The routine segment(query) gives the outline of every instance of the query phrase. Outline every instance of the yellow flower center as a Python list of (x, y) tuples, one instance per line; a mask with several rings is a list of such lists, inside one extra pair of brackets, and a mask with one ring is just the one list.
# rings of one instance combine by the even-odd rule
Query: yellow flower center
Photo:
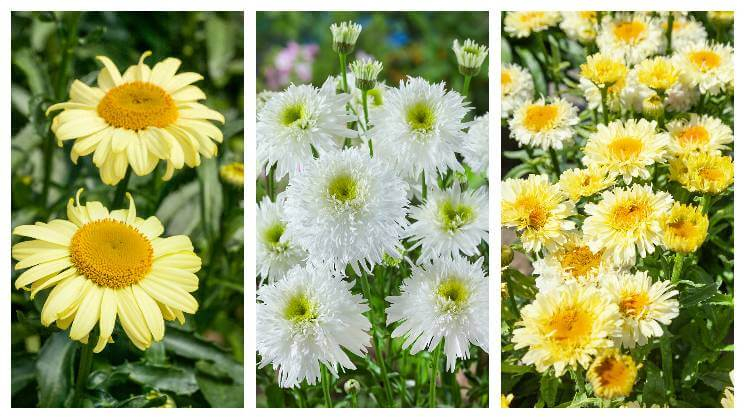
[(111, 126), (133, 130), (140, 130), (150, 127), (164, 128), (175, 122), (179, 114), (173, 98), (164, 90), (160, 87), (151, 83), (137, 81), (120, 85), (109, 90), (100, 102), (97, 108), (98, 114)]
[(543, 18), (545, 14), (544, 12), (527, 12), (520, 15), (520, 21), (524, 23), (529, 23), (527, 22), (533, 21), (537, 19)]
[(650, 302), (648, 295), (636, 292), (623, 297), (619, 303), (619, 311), (626, 316), (631, 317), (639, 318), (645, 314), (646, 309)]
[(614, 156), (616, 158), (620, 160), (629, 160), (638, 156), (642, 150), (643, 144), (639, 138), (627, 136), (615, 138), (609, 145), (609, 150)]
[(462, 280), (457, 278), (449, 277), (439, 284), (436, 290), (436, 294), (443, 299), (444, 308), (443, 309), (447, 311), (453, 311), (461, 309), (467, 302), (470, 294), (468, 289)]
[(69, 247), (71, 260), (76, 269), (88, 279), (100, 286), (113, 289), (123, 288), (138, 283), (151, 270), (153, 259), (153, 249), (150, 241), (137, 230), (128, 224), (111, 219), (104, 219), (88, 223), (78, 229), (72, 238)]
[(693, 52), (689, 54), (689, 59), (691, 63), (698, 67), (701, 72), (705, 71), (710, 70), (717, 67), (721, 64), (721, 57), (716, 53), (712, 51), (706, 50), (700, 50), (702, 51)]
[(516, 205), (523, 216), (524, 222), (528, 227), (535, 229), (541, 229), (545, 224), (549, 216), (549, 212), (540, 203), (536, 198), (529, 196), (518, 198)]
[(611, 214), (610, 226), (614, 229), (620, 231), (626, 231), (638, 227), (640, 223), (646, 220), (651, 210), (649, 205), (645, 203), (631, 202), (627, 202), (625, 203), (620, 203), (613, 208)]
[(697, 172), (699, 176), (709, 181), (720, 181), (726, 176), (719, 168), (713, 167), (702, 167), (698, 168)]
[(294, 325), (315, 321), (318, 316), (318, 312), (316, 306), (307, 296), (302, 293), (299, 293), (292, 296), (287, 302), (283, 312), (286, 320), (291, 321)]
[(688, 238), (693, 236), (696, 232), (696, 228), (695, 224), (687, 220), (677, 220), (672, 222), (667, 225), (669, 229), (675, 236), (683, 238)]
[(621, 22), (616, 24), (613, 30), (613, 32), (616, 38), (621, 41), (628, 44), (635, 44), (640, 41), (641, 36), (646, 29), (646, 25), (639, 21), (631, 21), (627, 22)]
[(600, 380), (600, 385), (604, 387), (616, 388), (621, 387), (626, 387), (629, 380), (630, 373), (627, 366), (624, 361), (614, 357), (607, 357), (594, 367), (594, 372)]
[(536, 132), (540, 132), (549, 130), (553, 128), (559, 115), (559, 107), (553, 104), (547, 105), (540, 105), (532, 104), (527, 107), (523, 122), (525, 126), (529, 131)]
[(704, 145), (708, 143), (710, 139), (710, 135), (708, 131), (702, 126), (692, 126), (686, 128), (679, 133), (678, 132), (677, 138), (679, 142), (682, 146), (693, 145), (693, 146)]
[(501, 83), (502, 89), (504, 89), (509, 85), (512, 83), (512, 77), (509, 71), (505, 70), (501, 70)]
[(584, 245), (567, 249), (560, 260), (561, 265), (563, 269), (575, 277), (585, 276), (593, 269), (598, 267), (600, 263), (602, 254), (601, 252), (595, 253), (592, 252), (589, 247)]
[(560, 342), (566, 345), (574, 346), (582, 343), (589, 335), (592, 329), (592, 319), (589, 313), (577, 307), (570, 307), (559, 311), (552, 317), (548, 325), (550, 332), (554, 332), (552, 338), (555, 342)]
[(583, 19), (589, 21), (595, 21), (597, 12), (595, 11), (581, 11), (583, 12), (579, 12), (579, 16)]

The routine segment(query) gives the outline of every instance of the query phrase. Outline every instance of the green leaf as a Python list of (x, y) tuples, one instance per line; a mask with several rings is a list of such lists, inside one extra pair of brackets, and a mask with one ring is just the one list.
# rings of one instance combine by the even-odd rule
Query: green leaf
[(76, 344), (68, 338), (65, 332), (58, 332), (51, 335), (41, 348), (36, 364), (36, 378), (38, 383), (39, 407), (62, 407), (68, 395), (72, 391), (73, 379), (73, 361), (76, 351)]
[(222, 187), (219, 179), (218, 160), (214, 158), (204, 160), (197, 170), (200, 186), (202, 205), (202, 222), (206, 231), (207, 237), (213, 240), (217, 239), (220, 233), (221, 225), (221, 217), (223, 206), (223, 198)]
[(26, 387), (30, 383), (34, 381), (36, 377), (35, 368), (35, 362), (32, 357), (25, 356), (25, 357), (12, 358), (11, 375), (11, 397), (15, 396), (20, 391)]
[(32, 95), (38, 95), (47, 96), (51, 90), (51, 86), (46, 72), (45, 67), (29, 49), (22, 49), (12, 54), (12, 63), (19, 68), (21, 72), (26, 76), (27, 83)]
[(662, 405), (667, 403), (665, 383), (662, 371), (652, 363), (648, 363), (646, 369), (646, 377), (643, 389), (643, 400), (647, 405), (656, 404)]
[[(716, 294), (718, 290), (716, 283), (704, 284), (697, 284), (687, 280), (681, 280), (678, 285), (681, 291), (680, 293), (679, 302), (682, 309), (698, 305), (699, 303), (703, 303)], [(682, 285), (688, 286), (683, 289)]]
[(210, 403), (211, 407), (238, 408), (243, 407), (244, 403), (243, 398), (243, 385), (234, 383), (232, 381), (228, 381), (217, 379), (213, 376), (198, 371), (197, 378), (199, 388), (206, 400)]
[(219, 87), (223, 86), (228, 82), (227, 73), (228, 66), (233, 57), (237, 37), (233, 30), (234, 26), (226, 24), (226, 22), (215, 14), (211, 14), (208, 18), (205, 25), (207, 56), (208, 54), (208, 72), (214, 83)]
[(169, 400), (167, 395), (150, 396), (152, 395), (138, 395), (130, 398), (124, 401), (117, 406), (123, 408), (139, 408), (160, 407), (164, 405)]
[(547, 96), (547, 85), (545, 77), (541, 67), (539, 63), (531, 51), (525, 48), (517, 48), (516, 51), (525, 66), (532, 76), (534, 82), (536, 95)]
[(238, 383), (243, 383), (243, 366), (234, 360), (229, 353), (221, 350), (213, 344), (198, 338), (191, 334), (173, 329), (168, 329), (163, 340), (167, 350), (180, 356), (188, 359), (213, 361), (232, 377), (233, 380)]
[(195, 392), (199, 389), (195, 376), (194, 371), (173, 366), (157, 366), (144, 363), (124, 364), (121, 369), (129, 373), (130, 379), (139, 384), (148, 386), (161, 391), (170, 391), (180, 395), (189, 395)]
[(510, 44), (508, 42), (504, 37), (501, 37), (501, 63), (503, 64), (507, 64), (513, 62), (513, 58)]
[(545, 403), (547, 407), (551, 407), (555, 406), (555, 402), (560, 384), (560, 379), (556, 377), (552, 372), (546, 371), (542, 376), (540, 380), (540, 394), (542, 399)]

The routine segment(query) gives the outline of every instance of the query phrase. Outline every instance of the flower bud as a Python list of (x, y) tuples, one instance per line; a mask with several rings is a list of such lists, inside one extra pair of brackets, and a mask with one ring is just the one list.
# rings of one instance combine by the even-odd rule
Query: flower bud
[(503, 267), (507, 266), (512, 262), (514, 257), (514, 253), (510, 246), (506, 245), (502, 245), (501, 250), (501, 266)]
[(360, 390), (360, 384), (357, 380), (353, 379), (350, 379), (345, 382), (343, 387), (346, 394), (357, 394)]
[(368, 58), (356, 60), (349, 65), (356, 79), (356, 87), (364, 92), (372, 89), (375, 87), (378, 74), (380, 73), (383, 67), (381, 62), (373, 60)]
[(642, 104), (643, 112), (644, 117), (651, 120), (657, 120), (663, 116), (665, 109), (664, 104), (660, 96), (656, 94), (654, 94), (645, 99)]
[(487, 48), (485, 46), (478, 44), (470, 39), (467, 39), (461, 46), (458, 40), (454, 39), (452, 48), (456, 55), (459, 67), (459, 72), (464, 76), (474, 76), (478, 74), (484, 61), (488, 54)]
[(330, 29), (332, 33), (333, 43), (333, 50), (340, 54), (348, 55), (353, 51), (358, 37), (362, 29), (361, 25), (350, 21), (346, 22), (331, 24)]

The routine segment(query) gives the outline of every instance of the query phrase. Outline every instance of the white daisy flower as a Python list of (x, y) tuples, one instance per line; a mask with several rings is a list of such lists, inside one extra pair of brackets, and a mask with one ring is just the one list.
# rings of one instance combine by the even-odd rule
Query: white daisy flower
[(355, 116), (347, 113), (346, 104), (350, 98), (348, 94), (337, 94), (334, 79), (329, 77), (320, 89), (309, 85), (292, 85), (285, 90), (272, 96), (265, 104), (258, 116), (257, 129), (257, 167), (270, 166), (277, 164), (275, 176), (279, 179), (285, 176), (294, 174), (312, 159), (312, 146), (321, 155), (337, 149), (336, 138), (343, 137), (356, 137), (358, 133), (347, 128), (347, 123), (355, 120)]
[(489, 114), (487, 113), (482, 116), (475, 118), (467, 133), (461, 153), (465, 161), (470, 167), (474, 173), (478, 173), (487, 172), (489, 163)]
[(369, 332), (371, 324), (364, 314), (369, 308), (362, 296), (350, 293), (354, 283), (345, 281), (337, 273), (317, 267), (304, 267), (298, 266), (290, 270), (281, 280), (260, 287), (257, 293), (257, 350), (261, 357), (260, 368), (270, 364), (279, 372), (278, 381), (281, 388), (298, 387), (304, 378), (309, 385), (314, 385), (321, 376), (320, 363), (336, 377), (338, 365), (343, 368), (357, 369), (344, 350), (348, 351), (357, 356), (363, 357), (370, 342)]
[(658, 20), (643, 13), (638, 12), (634, 13), (617, 13), (614, 18), (608, 14), (603, 18), (599, 35), (596, 40), (601, 54), (612, 54), (617, 53), (622, 54), (629, 65), (634, 65), (646, 58), (662, 52), (666, 45), (665, 35)]
[(518, 11), (514, 12), (507, 12), (504, 19), (503, 25), (503, 29), (510, 37), (517, 38), (524, 38), (529, 37), (532, 33), (543, 31), (557, 24), (561, 19), (561, 14), (558, 12), (532, 11)]
[(582, 11), (578, 12), (560, 12), (562, 16), (562, 20), (559, 26), (565, 33), (569, 39), (576, 40), (582, 43), (587, 44), (594, 42), (597, 34), (596, 25), (597, 27), (597, 12), (593, 11)]
[(401, 248), (400, 238), (404, 230), (407, 208), (406, 185), (381, 159), (369, 157), (368, 151), (360, 148), (351, 148), (326, 154), (315, 160), (296, 176), (291, 178), (285, 193), (284, 217), (289, 238), (307, 250), (311, 261), (333, 266), (336, 270), (343, 270), (349, 262), (357, 272), (360, 265), (366, 270), (382, 261), (385, 254), (398, 255)]
[(733, 47), (729, 45), (719, 44), (710, 42), (690, 43), (681, 48), (674, 58), (682, 70), (685, 79), (691, 86), (697, 86), (701, 93), (709, 93), (714, 95), (729, 90), (729, 86), (733, 84), (734, 78)]
[(432, 351), (445, 339), (444, 353), (447, 359), (447, 370), (454, 371), (457, 358), (467, 359), (469, 355), (469, 344), (475, 344), (487, 352), (488, 346), (488, 280), (482, 269), (483, 257), (479, 258), (474, 264), (462, 257), (456, 259), (448, 258), (426, 263), (424, 267), (413, 266), (412, 276), (404, 281), (401, 288), (402, 294), (385, 298), (392, 305), (386, 309), (388, 325), (402, 321), (392, 333), (392, 337), (406, 337), (403, 347), (411, 346), (411, 354), (415, 354), (425, 349)]
[(460, 173), (462, 168), (456, 157), (456, 152), (461, 149), (465, 134), (462, 130), (468, 126), (462, 122), (470, 107), (465, 106), (464, 97), (454, 91), (446, 91), (445, 83), (433, 84), (419, 77), (415, 78), (410, 77), (405, 81), (401, 81), (399, 88), (387, 90), (384, 94), (384, 106), (370, 110), (370, 121), (373, 127), (368, 133), (374, 142), (374, 153), (391, 160), (403, 178), (407, 175), (418, 176), (425, 170), (426, 178), (435, 175), (436, 171), (444, 173), (450, 168)]
[(520, 66), (515, 64), (508, 64), (501, 67), (501, 118), (508, 118), (510, 114), (521, 105), (534, 98), (534, 87), (533, 80), (529, 72)]
[(573, 141), (574, 132), (573, 128), (579, 121), (576, 108), (563, 98), (556, 97), (550, 100), (541, 98), (534, 102), (526, 102), (517, 109), (509, 123), (511, 134), (520, 145), (527, 145), (545, 150), (552, 148), (559, 150)]
[(286, 224), (282, 219), (282, 210), (284, 198), (282, 193), (274, 204), (266, 195), (257, 207), (256, 252), (257, 273), (262, 279), (272, 282), (277, 280), (293, 267), (303, 263), (306, 257), (306, 253), (286, 237)]
[(633, 274), (629, 273), (610, 274), (602, 278), (601, 284), (602, 288), (618, 307), (623, 321), (621, 338), (616, 338), (627, 348), (645, 345), (650, 337), (659, 337), (663, 335), (662, 325), (669, 325), (673, 319), (679, 315), (679, 304), (674, 297), (679, 293), (668, 280), (653, 282), (650, 276), (645, 272), (637, 272)]
[(462, 192), (457, 184), (448, 190), (433, 190), (429, 192), (427, 202), (411, 210), (410, 217), (415, 220), (406, 230), (405, 236), (410, 237), (416, 241), (414, 247), (421, 246), (421, 253), (417, 263), (449, 256), (456, 258), (462, 253), (468, 256), (479, 254), (478, 246), (483, 240), (488, 242), (488, 197), (484, 188), (466, 192)]

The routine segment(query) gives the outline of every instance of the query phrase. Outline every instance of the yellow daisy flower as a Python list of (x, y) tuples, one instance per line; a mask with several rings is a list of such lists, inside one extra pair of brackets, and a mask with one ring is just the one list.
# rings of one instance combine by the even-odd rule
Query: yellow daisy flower
[(670, 178), (675, 181), (683, 185), (688, 191), (695, 192), (717, 194), (728, 188), (734, 182), (734, 165), (731, 157), (727, 156), (722, 156), (705, 153), (694, 153), (682, 156), (670, 162)]
[(708, 232), (709, 221), (707, 216), (703, 214), (697, 207), (675, 202), (670, 212), (665, 215), (661, 223), (664, 231), (663, 242), (664, 247), (675, 252), (690, 253), (698, 249), (704, 241)]
[(168, 164), (164, 179), (170, 179), (175, 169), (179, 169), (186, 165), (193, 168), (200, 164), (200, 156), (212, 157), (217, 154), (216, 142), (222, 142), (222, 132), (208, 120), (224, 122), (224, 116), (197, 101), (205, 99), (205, 93), (191, 84), (204, 78), (196, 73), (176, 73), (181, 63), (177, 58), (167, 58), (151, 68), (143, 62), (152, 53), (148, 51), (141, 56), (138, 64), (131, 66), (122, 75), (109, 58), (102, 56), (96, 57), (105, 67), (99, 72), (97, 87), (90, 87), (79, 80), (74, 81), (70, 89), (70, 101), (53, 105), (46, 112), (64, 110), (53, 119), (51, 127), (61, 147), (63, 141), (74, 140), (70, 158), (75, 162), (82, 156), (93, 154), (93, 164), (99, 168), (102, 181), (110, 185), (117, 184), (125, 175), (127, 169), (130, 165), (134, 173), (140, 176), (150, 173), (162, 158)]
[(614, 17), (608, 14), (602, 20), (601, 28), (596, 41), (601, 53), (606, 54), (620, 54), (629, 65), (634, 65), (646, 58), (656, 54), (662, 52), (665, 46), (665, 39), (664, 32), (652, 17), (640, 12), (634, 13), (616, 13)]
[(144, 219), (137, 217), (134, 201), (128, 194), (130, 208), (110, 211), (99, 202), (79, 203), (80, 189), (74, 200), (70, 198), (67, 208), (67, 220), (56, 219), (46, 223), (18, 226), (12, 234), (33, 238), (12, 246), (12, 257), (17, 260), (16, 270), (28, 269), (15, 280), (16, 289), (30, 290), (32, 299), (42, 290), (53, 287), (42, 307), (41, 323), (46, 327), (55, 322), (60, 329), (69, 329), (70, 339), (87, 342), (89, 334), (98, 323), (100, 333), (94, 352), (100, 352), (110, 339), (117, 317), (130, 340), (141, 350), (162, 339), (165, 331), (164, 319), (184, 321), (184, 313), (195, 313), (199, 305), (190, 293), (198, 289), (198, 277), (194, 274), (201, 268), (201, 260), (193, 251), (192, 243), (187, 236), (160, 237), (164, 230), (160, 221), (154, 216)]
[(673, 319), (679, 315), (679, 304), (673, 297), (679, 293), (668, 280), (653, 282), (650, 276), (645, 272), (637, 272), (605, 276), (601, 285), (602, 289), (617, 306), (623, 321), (621, 335), (617, 340), (626, 348), (645, 345), (650, 337), (659, 337), (663, 335), (662, 325), (669, 325)]
[(530, 11), (522, 11), (518, 12), (507, 12), (504, 21), (503, 30), (514, 38), (525, 38), (529, 36), (534, 32), (540, 32), (558, 24), (561, 19), (560, 13), (556, 12)]
[(734, 79), (733, 46), (703, 41), (696, 43), (692, 43), (684, 47), (676, 54), (674, 58), (678, 65), (682, 69), (684, 78), (691, 86), (697, 86), (702, 94), (709, 93), (715, 95), (729, 90), (729, 85), (733, 83)]
[(595, 133), (591, 134), (583, 150), (584, 154), (582, 161), (584, 165), (589, 166), (597, 165), (606, 169), (613, 177), (622, 176), (626, 184), (630, 184), (633, 178), (647, 178), (651, 176), (647, 167), (657, 162), (664, 162), (670, 138), (668, 133), (657, 133), (656, 122), (642, 119), (638, 120), (630, 119), (625, 121), (614, 121), (607, 125), (599, 124)]
[(223, 181), (237, 187), (243, 187), (244, 183), (244, 164), (241, 162), (234, 162), (229, 164), (223, 165), (220, 169), (220, 176)]
[(669, 58), (658, 56), (654, 58), (647, 59), (636, 65), (636, 75), (639, 83), (662, 94), (677, 84), (680, 79), (681, 72)]
[(597, 286), (601, 275), (613, 269), (611, 262), (605, 255), (604, 250), (592, 251), (583, 239), (581, 232), (573, 231), (566, 234), (566, 243), (545, 254), (545, 257), (533, 262), (534, 274), (538, 275), (536, 285), (541, 293), (568, 284), (576, 284), (584, 286)]
[(514, 395), (512, 394), (504, 395), (506, 394), (501, 394), (501, 408), (509, 408), (510, 404), (514, 397)]
[(615, 184), (615, 178), (609, 175), (605, 167), (595, 166), (587, 168), (575, 168), (566, 170), (560, 175), (559, 184), (564, 193), (566, 193), (573, 202), (577, 202), (583, 197), (589, 197)]
[(587, 372), (587, 379), (592, 385), (595, 395), (600, 398), (609, 399), (621, 397), (626, 397), (630, 394), (635, 383), (639, 366), (636, 363), (631, 356), (622, 354), (616, 349), (610, 349), (602, 352), (597, 356)]
[(545, 150), (552, 148), (559, 150), (573, 141), (574, 132), (573, 128), (579, 121), (576, 108), (563, 98), (556, 98), (549, 100), (542, 98), (533, 102), (527, 101), (516, 109), (513, 117), (509, 122), (511, 133), (520, 145), (527, 145)]
[(677, 119), (669, 122), (666, 127), (671, 136), (670, 150), (675, 155), (689, 154), (699, 152), (714, 154), (721, 154), (722, 150), (727, 149), (727, 145), (734, 141), (733, 132), (731, 128), (725, 124), (718, 118), (707, 115), (690, 114), (689, 119)]
[(522, 233), (520, 237), (524, 247), (528, 251), (538, 251), (544, 247), (551, 249), (566, 242), (564, 232), (575, 229), (575, 223), (567, 218), (575, 213), (575, 207), (561, 191), (559, 185), (549, 183), (547, 175), (532, 174), (526, 179), (508, 179), (502, 182), (502, 225), (515, 228)]
[(584, 368), (588, 367), (593, 356), (603, 349), (614, 347), (613, 339), (619, 335), (621, 322), (616, 305), (599, 289), (572, 284), (548, 292), (538, 294), (533, 302), (523, 307), (521, 311), (522, 319), (516, 324), (519, 328), (514, 330), (512, 341), (517, 349), (530, 348), (521, 360), (527, 364), (534, 364), (540, 373), (553, 366), (556, 377), (562, 376), (567, 368), (573, 369), (577, 364)]
[(616, 56), (611, 54), (605, 54), (597, 53), (586, 57), (586, 63), (580, 65), (580, 75), (594, 83), (599, 89), (617, 84), (620, 80), (624, 80), (627, 75), (627, 68), (624, 61)]
[(584, 208), (588, 216), (584, 221), (582, 228), (585, 237), (591, 250), (595, 252), (604, 249), (606, 255), (610, 257), (615, 265), (625, 265), (634, 263), (637, 253), (643, 256), (653, 252), (656, 245), (661, 245), (663, 238), (663, 231), (660, 221), (672, 207), (673, 199), (669, 193), (653, 191), (650, 185), (635, 184), (627, 188), (618, 188), (603, 192), (600, 203), (587, 203)]

